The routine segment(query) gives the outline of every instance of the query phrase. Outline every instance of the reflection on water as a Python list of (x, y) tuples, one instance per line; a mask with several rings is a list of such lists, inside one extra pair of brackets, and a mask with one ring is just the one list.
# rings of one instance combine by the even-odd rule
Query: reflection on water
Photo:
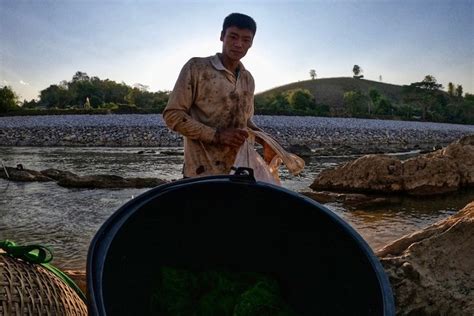
[[(11, 239), (18, 243), (39, 243), (47, 245), (53, 249), (55, 256), (53, 263), (62, 268), (73, 269), (85, 269), (85, 262), (90, 241), (103, 222), (118, 208), (133, 197), (147, 191), (147, 189), (124, 189), (110, 190), (70, 189), (59, 187), (55, 182), (39, 183), (28, 183), (10, 182), (0, 179), (0, 239)], [(181, 178), (182, 148), (38, 148), (0, 147), (0, 158), (8, 166), (14, 166), (20, 162), (27, 169), (41, 170), (52, 168), (67, 170), (81, 175), (102, 174), (113, 174), (125, 177), (155, 177), (171, 180)], [(365, 210), (349, 210), (338, 204), (325, 205), (339, 215), (357, 230), (373, 248), (377, 248), (392, 240), (419, 229), (448, 216), (474, 199), (473, 191), (437, 198), (415, 199), (403, 198), (400, 204), (389, 208)], [(307, 160), (307, 166), (302, 174), (297, 177), (290, 176), (286, 170), (282, 170), (282, 183), (284, 187), (296, 191), (307, 190), (314, 178), (321, 170), (332, 167), (357, 157), (342, 157), (317, 157)]]
[(55, 255), (54, 263), (63, 267), (73, 268), (85, 266), (85, 259), (90, 241), (97, 230), (113, 211), (117, 209), (134, 195), (139, 194), (145, 190), (134, 189), (118, 190), (90, 190), (68, 189), (60, 187), (55, 182), (41, 183), (17, 183), (0, 180), (0, 239), (11, 239), (19, 244), (28, 243), (38, 243), (51, 246)]
[(336, 204), (326, 205), (337, 213), (354, 227), (366, 240), (373, 249), (379, 249), (387, 243), (439, 221), (453, 214), (470, 202), (474, 200), (474, 189), (459, 191), (461, 192), (435, 197), (420, 198), (408, 197), (402, 197), (399, 204), (388, 206), (384, 208), (379, 208), (347, 210)]

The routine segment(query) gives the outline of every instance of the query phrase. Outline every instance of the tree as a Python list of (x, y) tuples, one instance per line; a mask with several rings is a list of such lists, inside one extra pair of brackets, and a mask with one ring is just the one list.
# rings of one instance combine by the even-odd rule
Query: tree
[(447, 121), (451, 123), (474, 124), (474, 95), (466, 93), (465, 98), (457, 98), (452, 100), (452, 103), (448, 104), (449, 111), (447, 111), (445, 116)]
[(102, 86), (102, 81), (95, 76), (93, 81), (86, 75), (74, 80), (69, 83), (69, 90), (71, 94), (72, 100), (72, 104), (79, 106), (84, 106), (87, 98), (89, 98), (89, 103), (92, 108), (97, 108), (104, 103), (104, 92)]
[(413, 116), (417, 114), (416, 111), (416, 110), (411, 104), (407, 104), (403, 103), (398, 106), (398, 115), (406, 119), (410, 119), (414, 117)]
[(378, 90), (377, 90), (374, 88), (370, 88), (369, 91), (369, 98), (370, 100), (368, 104), (368, 113), (370, 116), (371, 112), (371, 104), (374, 109), (377, 105), (381, 97), (381, 95)]
[(18, 104), (18, 97), (12, 89), (12, 88), (8, 86), (3, 86), (5, 87), (0, 88), (0, 113), (5, 113), (11, 111), (17, 110), (19, 109)]
[(152, 107), (156, 109), (160, 112), (162, 112), (166, 106), (168, 101), (170, 92), (168, 91), (159, 91), (154, 93), (153, 94), (153, 100)]
[(448, 85), (448, 94), (450, 97), (454, 97), (455, 89), (454, 84), (451, 82), (449, 82)]
[(382, 76), (383, 75), (379, 75), (379, 81), (382, 82), (383, 81)]
[(411, 83), (407, 90), (409, 92), (406, 96), (406, 101), (414, 102), (419, 105), (422, 110), (422, 119), (426, 121), (427, 115), (432, 107), (437, 107), (440, 100), (438, 96), (442, 87), (442, 84), (438, 84), (436, 78), (431, 75), (426, 75), (424, 79), (420, 82)]
[(315, 69), (311, 69), (309, 73), (313, 81), (317, 76), (316, 71)]
[(22, 106), (23, 109), (33, 109), (37, 107), (38, 106), (38, 102), (34, 99), (29, 100), (31, 101), (24, 100)]
[(273, 112), (280, 114), (290, 114), (291, 111), (287, 96), (282, 93), (277, 93), (275, 94), (270, 96), (269, 100), (268, 109)]
[(69, 85), (69, 82), (66, 80), (62, 80), (61, 82), (60, 80), (59, 87), (60, 87), (64, 89), (68, 89)]
[(354, 76), (359, 76), (359, 75), (362, 71), (361, 67), (358, 65), (354, 65), (353, 68), (353, 70), (352, 70), (354, 74)]
[(314, 110), (315, 105), (314, 98), (314, 97), (309, 90), (303, 89), (296, 89), (288, 92), (288, 97), (287, 97), (289, 105), (297, 111), (304, 111), (302, 112)]
[(460, 98), (462, 98), (463, 94), (463, 89), (462, 85), (458, 85), (456, 89), (456, 96)]
[(437, 91), (441, 89), (443, 87), (442, 84), (438, 84), (436, 79), (434, 76), (430, 75), (426, 75), (422, 82), (417, 82), (411, 84), (411, 85), (416, 87), (422, 89), (430, 91)]
[(359, 91), (350, 91), (345, 93), (344, 92), (343, 100), (348, 109), (348, 114), (351, 116), (359, 116), (365, 113), (365, 106), (367, 103), (367, 97), (364, 95)]
[(72, 82), (81, 81), (89, 81), (90, 79), (90, 77), (85, 72), (77, 71), (73, 77), (72, 80)]
[(149, 87), (149, 86), (138, 83), (136, 83), (131, 87), (136, 88), (141, 91), (143, 92), (148, 91)]
[(153, 103), (153, 97), (154, 97), (153, 93), (146, 91), (141, 90), (138, 88), (132, 88), (134, 89), (130, 89), (128, 94), (125, 98), (126, 101), (131, 105), (135, 105), (139, 108), (148, 108), (152, 107)]
[(378, 103), (376, 110), (377, 115), (378, 114), (387, 115), (392, 115), (393, 113), (393, 107), (390, 101), (384, 98), (381, 98)]
[(41, 91), (40, 92), (40, 100), (39, 105), (49, 108), (57, 107), (58, 108), (64, 108), (70, 103), (71, 99), (70, 91), (62, 86), (54, 85), (50, 85), (49, 87)]
[(119, 83), (108, 79), (101, 81), (101, 89), (104, 96), (104, 103), (114, 103), (119, 104), (125, 102), (125, 97), (128, 95), (131, 88), (124, 83)]

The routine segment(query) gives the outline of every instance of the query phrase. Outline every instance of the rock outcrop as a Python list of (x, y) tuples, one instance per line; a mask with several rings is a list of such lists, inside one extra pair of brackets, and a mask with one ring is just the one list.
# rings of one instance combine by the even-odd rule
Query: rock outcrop
[(458, 190), (463, 187), (474, 186), (474, 135), (468, 135), (442, 149), (403, 161), (387, 155), (366, 155), (336, 168), (322, 171), (314, 181), (310, 187), (314, 190), (346, 191), (353, 192), (396, 193), (407, 193), (413, 195), (427, 195), (444, 193)]
[(4, 169), (0, 169), (0, 178), (12, 181), (33, 182), (57, 181), (58, 185), (69, 188), (99, 188), (103, 189), (108, 188), (143, 188), (154, 187), (165, 183), (168, 181), (157, 178), (125, 178), (114, 175), (98, 175), (80, 176), (68, 171), (53, 169), (48, 169), (41, 171), (37, 171), (28, 169), (20, 168), (5, 167)]
[(394, 291), (398, 315), (474, 315), (474, 202), (471, 203), (454, 215), (413, 234), (403, 237), (375, 252), (380, 259), (388, 275)]

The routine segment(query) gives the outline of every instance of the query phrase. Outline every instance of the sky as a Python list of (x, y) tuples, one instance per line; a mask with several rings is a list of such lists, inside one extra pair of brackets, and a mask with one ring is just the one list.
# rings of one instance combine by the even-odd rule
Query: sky
[(40, 91), (64, 80), (70, 81), (77, 71), (85, 72), (89, 75), (133, 85), (138, 83), (149, 87), (149, 91), (172, 90), (180, 70), (186, 61), (195, 56), (209, 56), (221, 51), (220, 33), (224, 17), (233, 12), (240, 12), (251, 16), (257, 21), (257, 30), (252, 47), (242, 61), (255, 79), (257, 93), (286, 84), (310, 79), (309, 70), (316, 69), (317, 78), (350, 77), (355, 63), (362, 68), (365, 79), (400, 85), (422, 81), (426, 75), (432, 75), (446, 88), (449, 82), (463, 86), (464, 92), (474, 93), (474, 0), (314, 0), (274, 1), (268, 0), (229, 1), (203, 0), (188, 1), (170, 0), (110, 0), (102, 1), (64, 0), (48, 1), (0, 0), (0, 86), (10, 86), (20, 96), (20, 100), (38, 98)]

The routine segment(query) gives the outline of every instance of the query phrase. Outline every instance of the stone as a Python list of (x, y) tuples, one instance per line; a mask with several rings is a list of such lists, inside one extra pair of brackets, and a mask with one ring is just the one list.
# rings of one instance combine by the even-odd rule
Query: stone
[(403, 186), (401, 178), (402, 170), (402, 164), (400, 160), (386, 155), (366, 155), (334, 169), (323, 170), (309, 187), (314, 190), (346, 190), (359, 192), (368, 191), (391, 192), (401, 191)]
[(101, 175), (79, 176), (71, 172), (54, 169), (47, 169), (40, 172), (34, 170), (24, 169), (20, 170), (16, 168), (8, 167), (0, 168), (0, 178), (12, 181), (32, 182), (33, 181), (57, 181), (57, 184), (64, 187), (75, 188), (151, 188), (168, 182), (167, 181), (159, 178), (125, 178), (114, 175)]
[(145, 188), (154, 187), (166, 183), (167, 181), (161, 179), (155, 178), (124, 178), (119, 176), (113, 175), (92, 175), (90, 176), (67, 176), (62, 178), (58, 180), (57, 184), (64, 187), (73, 188), (141, 188)]
[(402, 161), (397, 158), (386, 155), (366, 155), (332, 169), (323, 170), (309, 187), (314, 190), (320, 190), (380, 193), (406, 193), (414, 196), (441, 194), (454, 191), (464, 187), (474, 186), (474, 134), (450, 144), (445, 148)]
[(430, 155), (428, 154), (406, 160), (403, 164), (403, 174), (401, 180), (403, 184), (403, 191), (413, 195), (425, 195), (445, 193), (455, 191), (459, 188), (461, 179), (456, 162), (453, 158), (441, 155)]
[(67, 171), (60, 170), (51, 168), (50, 169), (42, 170), (41, 173), (42, 174), (47, 177), (48, 177), (57, 181), (58, 180), (65, 177), (70, 176), (76, 176), (74, 173)]
[(288, 151), (302, 157), (307, 157), (312, 155), (313, 154), (310, 147), (304, 144), (292, 144), (287, 148), (287, 152)]
[(372, 195), (349, 193), (338, 193), (326, 191), (314, 191), (312, 192), (305, 191), (299, 193), (304, 195), (318, 202), (323, 204), (337, 202), (341, 203), (350, 208), (367, 208), (379, 206), (384, 205), (389, 205), (398, 204), (402, 201), (397, 197), (388, 197), (376, 195)]
[(396, 301), (397, 315), (474, 315), (474, 202), (471, 202), (460, 211), (452, 216), (415, 233), (403, 237), (387, 245), (376, 252), (389, 277)]
[[(10, 167), (0, 167), (0, 178), (6, 179), (11, 181), (28, 182), (41, 182), (54, 181), (53, 179), (48, 177), (37, 171), (23, 168), (21, 169)], [(6, 168), (6, 173), (5, 171)]]

